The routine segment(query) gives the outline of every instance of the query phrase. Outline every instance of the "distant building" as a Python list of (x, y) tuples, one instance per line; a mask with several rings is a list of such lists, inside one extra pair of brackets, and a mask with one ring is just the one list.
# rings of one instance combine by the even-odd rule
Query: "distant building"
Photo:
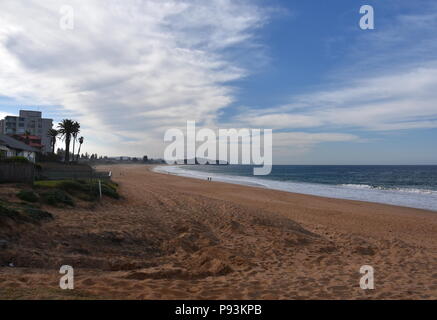
[(32, 136), (40, 138), (40, 142), (38, 142), (42, 145), (41, 152), (46, 153), (51, 152), (51, 140), (47, 134), (49, 130), (53, 128), (53, 119), (48, 119), (42, 118), (42, 113), (38, 111), (34, 111), (20, 110), (19, 116), (7, 116), (2, 120), (0, 120), (0, 133), (13, 136), (21, 136), (28, 132)]

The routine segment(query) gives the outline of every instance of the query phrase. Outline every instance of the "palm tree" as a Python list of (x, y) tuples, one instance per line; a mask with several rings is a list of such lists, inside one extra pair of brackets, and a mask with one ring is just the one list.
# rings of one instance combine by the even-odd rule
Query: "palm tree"
[(79, 144), (79, 148), (76, 161), (80, 160), (79, 159), (81, 147), (84, 141), (84, 137), (80, 137), (78, 140)]
[(72, 133), (73, 141), (73, 160), (74, 162), (75, 149), (75, 145), (77, 137), (80, 132), (80, 125), (79, 123), (75, 121), (74, 124), (74, 129)]
[(74, 121), (73, 121), (69, 119), (65, 119), (60, 123), (58, 125), (58, 131), (65, 141), (65, 147), (66, 145), (65, 152), (65, 162), (69, 162), (70, 156), (70, 143), (72, 135), (75, 130), (75, 126)]
[(52, 152), (54, 155), (55, 151), (56, 139), (59, 133), (56, 129), (50, 129), (47, 134), (48, 137), (50, 137), (51, 141)]

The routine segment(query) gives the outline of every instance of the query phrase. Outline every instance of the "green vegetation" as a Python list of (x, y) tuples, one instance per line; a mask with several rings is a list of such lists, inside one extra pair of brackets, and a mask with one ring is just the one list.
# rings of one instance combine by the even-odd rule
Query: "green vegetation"
[(52, 154), (55, 154), (55, 150), (56, 140), (59, 134), (59, 132), (55, 129), (51, 128), (53, 129), (49, 129), (48, 133), (47, 131), (47, 136), (50, 137), (52, 150)]
[[(70, 119), (64, 119), (63, 121), (58, 124), (58, 131), (57, 129), (58, 135), (60, 135), (65, 141), (65, 161), (66, 163), (70, 162), (70, 144), (72, 138), (73, 140), (73, 148), (72, 159), (74, 162), (75, 154), (75, 143), (77, 139), (77, 137), (80, 132), (80, 124), (77, 122)], [(83, 139), (82, 142), (83, 144)]]
[(38, 209), (23, 206), (19, 207), (15, 207), (13, 208), (9, 205), (5, 205), (4, 203), (0, 203), (0, 222), (6, 221), (6, 219), (14, 221), (18, 223), (32, 223), (36, 224), (45, 221), (53, 220), (53, 216), (51, 213)]
[[(104, 182), (101, 183), (102, 194), (109, 197), (116, 199), (119, 199), (120, 197), (117, 191), (117, 185), (116, 185), (112, 183)], [(94, 189), (96, 193), (96, 197), (98, 194), (98, 183), (94, 183), (93, 191)]]
[(47, 180), (45, 181), (35, 181), (34, 183), (34, 187), (41, 188), (55, 188), (59, 186), (60, 181), (53, 181)]
[(18, 192), (17, 197), (22, 200), (28, 202), (35, 203), (39, 201), (39, 197), (36, 193), (31, 190), (22, 190)]
[(16, 157), (12, 157), (1, 160), (1, 162), (8, 163), (30, 163), (30, 162), (27, 158), (20, 156), (14, 156)]
[(54, 206), (58, 207), (67, 206), (71, 206), (71, 207), (75, 206), (75, 202), (74, 201), (65, 191), (57, 189), (53, 190), (51, 190), (40, 194), (41, 197), (44, 203)]
[(43, 221), (53, 220), (53, 215), (50, 213), (46, 211), (38, 209), (32, 208), (26, 208), (24, 211), (24, 212), (28, 218), (34, 222), (38, 222)]
[[(75, 207), (78, 199), (84, 201), (92, 202), (99, 200), (99, 183), (94, 180), (59, 180), (55, 181), (38, 181), (34, 183), (34, 189), (24, 189), (19, 191), (16, 195), (22, 202), (9, 203), (9, 202), (0, 200), (0, 221), (5, 218), (20, 222), (30, 222), (35, 223), (39, 221), (48, 220), (53, 218), (51, 214), (45, 211), (41, 210), (41, 206), (45, 204), (56, 207)], [(110, 197), (114, 199), (119, 199), (120, 197), (117, 191), (118, 184), (108, 181), (102, 181), (101, 184), (102, 195)], [(18, 188), (23, 186), (17, 185)]]
[(80, 193), (89, 193), (91, 188), (89, 184), (84, 181), (80, 180), (79, 181), (71, 180), (66, 180), (64, 181), (59, 181), (57, 185), (57, 187), (71, 194)]
[(4, 219), (4, 218), (8, 218), (13, 220), (17, 220), (18, 215), (19, 217), (19, 212), (15, 210), (5, 206), (4, 204), (0, 203), (0, 221)]
[[(33, 185), (37, 188), (54, 189), (59, 190), (70, 195), (78, 198), (85, 201), (94, 201), (98, 199), (99, 195), (99, 189), (98, 182), (90, 180), (58, 180), (54, 181), (38, 181)], [(109, 181), (102, 181), (101, 184), (102, 194), (115, 199), (119, 199), (120, 197), (117, 191), (117, 184), (113, 183)]]

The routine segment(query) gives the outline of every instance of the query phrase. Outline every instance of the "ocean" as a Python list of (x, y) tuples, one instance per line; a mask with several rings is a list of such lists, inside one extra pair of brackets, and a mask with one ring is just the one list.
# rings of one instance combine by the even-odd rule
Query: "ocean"
[(215, 181), (232, 183), (305, 194), (334, 198), (367, 201), (437, 211), (437, 165), (431, 166), (354, 166), (286, 165), (274, 165), (270, 176), (253, 176), (253, 166), (237, 165), (220, 166), (212, 165), (182, 165), (180, 166), (165, 166), (155, 167), (156, 171), (206, 180), (209, 176)]

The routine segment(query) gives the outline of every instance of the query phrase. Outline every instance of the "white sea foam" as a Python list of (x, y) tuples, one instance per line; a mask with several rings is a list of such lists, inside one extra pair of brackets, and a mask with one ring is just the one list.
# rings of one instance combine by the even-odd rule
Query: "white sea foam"
[(402, 188), (386, 187), (372, 186), (365, 184), (342, 184), (341, 186), (359, 189), (365, 189), (382, 190), (393, 191), (409, 193), (429, 194), (433, 195), (437, 195), (437, 191), (433, 190), (424, 189), (412, 188)]
[(160, 166), (153, 169), (157, 172), (166, 173), (205, 180), (210, 177), (215, 181), (260, 187), (296, 193), (314, 195), (332, 198), (355, 200), (389, 204), (408, 207), (432, 210), (437, 212), (437, 192), (432, 190), (401, 188), (386, 189), (363, 184), (330, 185), (298, 182), (269, 180), (255, 177), (238, 176), (221, 174), (190, 170), (177, 166)]

